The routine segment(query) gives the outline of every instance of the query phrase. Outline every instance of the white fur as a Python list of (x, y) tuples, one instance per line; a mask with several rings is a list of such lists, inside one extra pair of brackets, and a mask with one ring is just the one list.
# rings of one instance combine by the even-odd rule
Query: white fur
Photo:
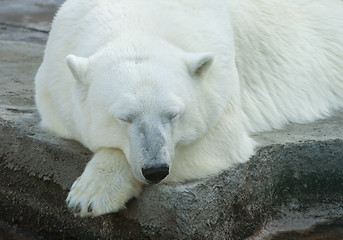
[[(69, 207), (81, 216), (95, 216), (121, 209), (126, 201), (139, 194), (144, 178), (141, 174), (141, 169), (152, 161), (140, 158), (140, 130), (143, 125), (151, 130), (145, 139), (149, 144), (159, 137), (166, 141), (153, 151), (163, 151), (162, 162), (170, 165), (170, 174), (164, 181), (185, 181), (214, 175), (238, 162), (246, 162), (253, 153), (254, 142), (248, 135), (253, 132), (278, 128), (289, 122), (307, 122), (326, 116), (343, 105), (343, 2), (338, 0), (289, 0), (285, 1), (267, 0), (230, 0), (226, 1), (208, 0), (130, 0), (96, 0), (92, 1), (70, 0), (63, 5), (55, 18), (47, 45), (43, 62), (36, 76), (36, 102), (42, 118), (42, 126), (62, 137), (78, 140), (95, 153), (82, 175), (74, 184), (68, 196)], [(92, 212), (86, 211), (92, 203)]]

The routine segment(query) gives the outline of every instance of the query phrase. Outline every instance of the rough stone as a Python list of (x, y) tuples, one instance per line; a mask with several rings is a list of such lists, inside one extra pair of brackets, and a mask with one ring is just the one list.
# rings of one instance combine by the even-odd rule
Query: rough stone
[(0, 0), (1, 7), (0, 8), (0, 23), (15, 26), (19, 26), (30, 29), (35, 31), (48, 32), (50, 29), (50, 24), (52, 20), (54, 15), (58, 8), (65, 0), (25, 0), (25, 2), (18, 0)]

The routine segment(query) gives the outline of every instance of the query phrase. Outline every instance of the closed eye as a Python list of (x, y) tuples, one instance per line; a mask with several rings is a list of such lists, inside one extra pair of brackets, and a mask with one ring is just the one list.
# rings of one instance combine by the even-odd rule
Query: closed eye
[(179, 117), (180, 113), (178, 112), (172, 112), (174, 113), (170, 113), (168, 116), (169, 120), (175, 120)]
[(125, 116), (121, 115), (122, 116), (117, 116), (117, 119), (122, 123), (131, 124), (133, 122), (134, 118), (134, 117), (133, 115), (129, 115)]

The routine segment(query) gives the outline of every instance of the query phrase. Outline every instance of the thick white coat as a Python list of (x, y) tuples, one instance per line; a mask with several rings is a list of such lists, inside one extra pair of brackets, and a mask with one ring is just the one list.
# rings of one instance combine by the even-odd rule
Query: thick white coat
[[(285, 1), (269, 0), (229, 0), (225, 1), (211, 0), (97, 0), (91, 1), (69, 0), (61, 8), (54, 21), (45, 52), (43, 62), (36, 76), (36, 102), (42, 118), (42, 126), (60, 136), (77, 140), (93, 151), (95, 155), (80, 178), (75, 182), (68, 197), (69, 207), (82, 216), (95, 216), (121, 209), (127, 200), (140, 194), (142, 183), (130, 158), (130, 139), (127, 132), (128, 127), (116, 119), (119, 109), (131, 109), (136, 100), (122, 101), (125, 92), (135, 93), (146, 102), (154, 102), (150, 106), (152, 112), (163, 111), (164, 106), (179, 104), (186, 111), (172, 126), (172, 139), (174, 150), (170, 173), (164, 181), (184, 181), (206, 177), (220, 172), (236, 163), (247, 161), (252, 154), (255, 145), (248, 133), (279, 128), (287, 122), (307, 122), (326, 116), (343, 106), (343, 2), (339, 0), (289, 0)], [(213, 63), (199, 79), (187, 78), (186, 66), (191, 70), (191, 64), (204, 55), (213, 57)], [(152, 88), (142, 89), (151, 83), (135, 71), (132, 63), (122, 63), (133, 57), (138, 65), (148, 57), (148, 64), (142, 63), (140, 71), (152, 73)], [(88, 77), (77, 80), (78, 74), (71, 74), (65, 59), (69, 54), (68, 62), (71, 69), (75, 68)], [(79, 64), (82, 59), (73, 55), (87, 59), (87, 64)], [(89, 89), (84, 89), (84, 85), (90, 85)], [(116, 65), (121, 66), (117, 72)]]

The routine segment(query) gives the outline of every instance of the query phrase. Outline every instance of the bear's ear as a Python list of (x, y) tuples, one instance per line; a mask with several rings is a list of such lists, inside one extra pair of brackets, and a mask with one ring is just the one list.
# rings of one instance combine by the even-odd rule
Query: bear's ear
[(213, 55), (210, 53), (190, 53), (192, 54), (188, 54), (187, 58), (186, 62), (187, 61), (188, 68), (191, 75), (192, 76), (199, 77), (203, 75), (209, 68), (211, 65), (213, 61)]
[(79, 83), (88, 84), (86, 75), (88, 70), (89, 62), (88, 58), (81, 57), (77, 57), (77, 56), (71, 54), (66, 57), (66, 61), (70, 70), (72, 71), (73, 76)]

